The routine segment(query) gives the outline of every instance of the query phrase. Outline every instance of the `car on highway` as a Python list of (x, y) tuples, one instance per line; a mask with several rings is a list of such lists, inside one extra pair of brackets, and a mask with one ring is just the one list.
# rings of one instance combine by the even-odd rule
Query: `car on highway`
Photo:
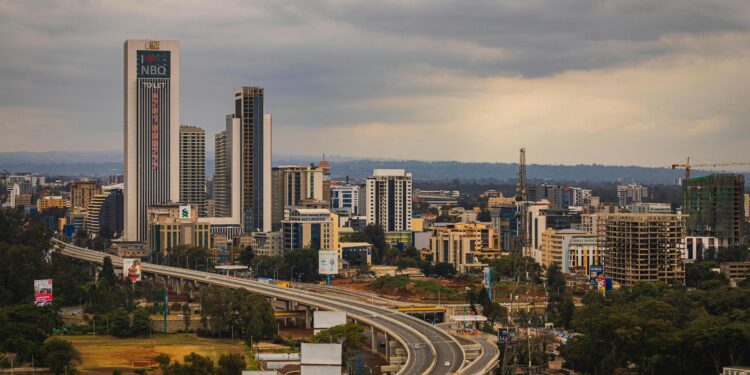
[(450, 361), (447, 361), (444, 363), (445, 367), (449, 367), (450, 365)]

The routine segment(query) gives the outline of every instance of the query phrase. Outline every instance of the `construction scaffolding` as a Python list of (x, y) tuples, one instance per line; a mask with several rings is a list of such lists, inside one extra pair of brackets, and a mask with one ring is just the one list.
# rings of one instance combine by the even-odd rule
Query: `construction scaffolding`
[(663, 282), (674, 284), (684, 284), (684, 266), (682, 254), (684, 250), (685, 224), (685, 215), (669, 214), (644, 214), (623, 213), (619, 214), (598, 214), (598, 229), (597, 234), (599, 243), (604, 253), (604, 274), (624, 286), (631, 286), (638, 281)]
[(743, 203), (744, 195), (744, 176), (740, 174), (714, 174), (708, 176), (683, 180), (683, 213), (689, 216), (687, 220), (687, 231), (688, 235), (715, 237), (719, 239), (720, 246), (733, 246), (741, 244), (743, 239), (744, 207)]

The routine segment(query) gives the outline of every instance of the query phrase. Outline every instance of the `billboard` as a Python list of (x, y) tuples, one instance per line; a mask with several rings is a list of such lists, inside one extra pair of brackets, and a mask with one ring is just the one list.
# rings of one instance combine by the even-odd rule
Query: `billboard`
[(314, 311), (313, 320), (313, 325), (314, 333), (317, 334), (321, 330), (327, 329), (333, 327), (346, 324), (347, 320), (346, 312), (342, 311)]
[(596, 286), (597, 284), (597, 277), (601, 275), (603, 272), (603, 266), (601, 265), (590, 265), (589, 268), (589, 273), (590, 281), (591, 285)]
[(182, 205), (184, 206), (179, 206), (179, 219), (191, 219), (191, 206), (189, 205)]
[(141, 280), (142, 267), (140, 259), (127, 258), (123, 258), (123, 278), (133, 283)]
[(34, 292), (35, 302), (36, 306), (45, 306), (51, 304), (53, 300), (53, 279), (43, 279), (41, 280), (34, 280)]
[(171, 74), (170, 68), (171, 56), (171, 51), (138, 50), (137, 53), (137, 66), (136, 68), (137, 78), (170, 78)]
[(338, 252), (329, 250), (318, 250), (319, 260), (319, 268), (318, 273), (324, 275), (333, 275), (338, 274)]
[(301, 343), (301, 365), (341, 365), (342, 357), (342, 344), (335, 344), (306, 343)]
[(483, 270), (483, 284), (485, 288), (490, 289), (491, 287), (492, 282), (491, 277), (491, 272), (492, 268), (490, 267), (484, 267)]

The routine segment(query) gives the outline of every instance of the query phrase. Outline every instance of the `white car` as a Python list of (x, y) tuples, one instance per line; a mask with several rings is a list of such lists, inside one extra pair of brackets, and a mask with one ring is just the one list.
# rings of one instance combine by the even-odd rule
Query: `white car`
[(419, 349), (419, 344), (417, 343), (416, 342), (413, 346), (414, 349)]
[(446, 361), (444, 365), (446, 366), (444, 367), (449, 367), (450, 365), (450, 361)]

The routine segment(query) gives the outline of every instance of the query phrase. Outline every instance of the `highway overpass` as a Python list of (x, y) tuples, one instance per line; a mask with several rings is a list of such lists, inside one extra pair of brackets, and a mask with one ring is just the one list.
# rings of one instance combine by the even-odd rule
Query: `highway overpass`
[[(384, 332), (386, 338), (397, 340), (405, 351), (407, 357), (397, 374), (451, 374), (455, 373), (468, 374), (488, 372), (489, 368), (477, 365), (477, 359), (470, 364), (464, 365), (465, 354), (463, 348), (455, 338), (443, 330), (418, 319), (389, 309), (343, 296), (331, 295), (321, 295), (311, 292), (275, 286), (250, 280), (242, 279), (194, 270), (143, 263), (142, 269), (144, 273), (193, 282), (205, 285), (211, 284), (233, 288), (243, 288), (264, 296), (293, 302), (306, 306), (326, 310), (336, 310), (345, 311), (350, 319), (369, 325), (374, 330)], [(115, 267), (122, 267), (122, 259), (116, 256), (88, 249), (78, 247), (53, 239), (61, 254), (89, 262), (101, 264), (106, 256), (110, 257)], [(472, 372), (465, 372), (463, 367), (470, 367)], [(444, 366), (447, 361), (450, 365)]]

